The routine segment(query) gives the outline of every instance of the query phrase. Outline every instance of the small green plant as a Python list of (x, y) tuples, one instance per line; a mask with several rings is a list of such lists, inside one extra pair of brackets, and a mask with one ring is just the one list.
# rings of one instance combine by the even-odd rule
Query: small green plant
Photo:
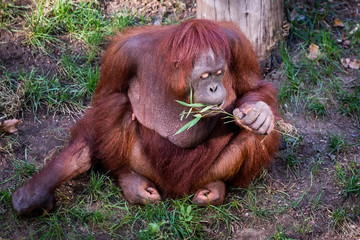
[(322, 195), (324, 192), (322, 189), (319, 194), (310, 200), (311, 205), (313, 206), (315, 210), (319, 209), (319, 207), (324, 203), (320, 200), (322, 196)]
[(298, 225), (299, 224), (294, 223), (294, 227), (296, 231), (300, 234), (304, 236), (312, 232), (312, 226), (314, 223), (313, 219), (310, 216), (309, 218), (305, 218), (302, 222), (302, 223)]
[(340, 112), (341, 112), (346, 115), (353, 116), (359, 123), (360, 119), (360, 87), (356, 87), (354, 91), (351, 93), (342, 90), (339, 96), (341, 103), (340, 108)]
[(317, 154), (316, 159), (312, 158), (311, 158), (313, 163), (312, 172), (315, 177), (318, 173), (319, 172), (319, 168), (323, 162), (323, 159), (318, 155)]
[(161, 233), (160, 231), (163, 226), (168, 222), (165, 221), (160, 221), (162, 222), (153, 223), (149, 223), (146, 229), (140, 231), (140, 239), (150, 239), (152, 237), (156, 237), (156, 235), (160, 235)]
[(331, 213), (331, 220), (332, 220), (330, 224), (334, 227), (332, 228), (337, 228), (343, 225), (347, 218), (348, 210), (347, 208), (337, 208), (336, 210)]
[(286, 234), (286, 233), (285, 229), (280, 225), (278, 225), (276, 232), (271, 236), (265, 239), (272, 240), (295, 240), (291, 238)]
[(356, 161), (350, 161), (350, 162), (346, 167), (342, 167), (339, 163), (336, 166), (336, 174), (339, 181), (341, 185), (344, 189), (344, 191), (347, 196), (351, 194), (353, 194), (356, 196), (360, 196), (360, 168), (357, 163)]
[(274, 215), (273, 215), (275, 211), (269, 206), (265, 206), (260, 202), (258, 197), (257, 196), (258, 192), (254, 185), (250, 185), (245, 191), (246, 191), (246, 195), (243, 197), (238, 197), (240, 205), (249, 210), (250, 212), (249, 217), (256, 217), (264, 219), (269, 220), (273, 219)]
[[(0, 191), (0, 205), (2, 205), (7, 207), (11, 207), (11, 191), (7, 189), (7, 190)], [(0, 184), (1, 186), (1, 182)]]
[(323, 118), (326, 114), (327, 113), (325, 103), (324, 105), (321, 101), (317, 100), (312, 101), (308, 106), (308, 109), (313, 112), (318, 116), (322, 117)]
[(15, 158), (12, 160), (12, 164), (14, 168), (15, 172), (15, 174), (10, 178), (4, 182), (2, 183), (4, 183), (12, 179), (16, 179), (19, 180), (22, 178), (28, 178), (32, 176), (37, 170), (37, 168), (35, 164), (29, 162), (29, 160), (27, 156), (27, 152), (28, 150), (26, 147), (25, 152), (25, 158), (24, 160)]
[(278, 96), (280, 104), (285, 104), (286, 100), (296, 101), (301, 91), (303, 83), (303, 78), (299, 77), (299, 73), (300, 69), (292, 60), (288, 50), (284, 45), (281, 45), (282, 60), (284, 64), (284, 68), (285, 68), (283, 71), (286, 77), (284, 84), (283, 84), (279, 90)]
[(203, 236), (202, 230), (202, 226), (200, 223), (200, 209), (194, 205), (190, 205), (182, 200), (173, 200), (171, 206), (168, 201), (160, 203), (156, 205), (146, 205), (145, 210), (139, 209), (138, 213), (140, 218), (146, 220), (146, 228), (140, 231), (138, 237), (141, 239), (185, 239), (195, 235), (200, 238)]
[(0, 70), (1, 72), (3, 69), (3, 75), (0, 79), (0, 120), (5, 119), (9, 116), (13, 117), (17, 116), (21, 109), (22, 105), (22, 101), (24, 101), (24, 92), (23, 85), (18, 83), (14, 74), (10, 73), (4, 68)]
[(333, 153), (340, 154), (338, 153), (345, 151), (347, 148), (348, 150), (349, 145), (348, 143), (342, 134), (338, 135), (338, 134), (328, 132), (329, 139), (330, 145), (330, 149), (331, 153)]

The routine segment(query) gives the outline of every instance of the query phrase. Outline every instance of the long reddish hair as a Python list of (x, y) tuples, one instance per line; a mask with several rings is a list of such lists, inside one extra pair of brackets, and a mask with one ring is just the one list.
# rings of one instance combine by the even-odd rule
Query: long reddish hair
[[(153, 64), (157, 71), (157, 80), (156, 84), (167, 93), (175, 94), (175, 96), (182, 96), (187, 88), (186, 80), (192, 71), (193, 65), (200, 53), (211, 49), (217, 57), (223, 57), (228, 66), (228, 73), (224, 76), (224, 81), (230, 81), (238, 96), (240, 96), (256, 86), (259, 79), (261, 79), (261, 70), (257, 62), (256, 56), (251, 45), (242, 32), (230, 23), (216, 23), (212, 21), (203, 19), (189, 20), (176, 26), (148, 27), (142, 27), (129, 29), (118, 35), (114, 38), (103, 58), (100, 80), (94, 96), (94, 101), (104, 94), (106, 95), (115, 92), (126, 93), (128, 89), (130, 79), (144, 75), (150, 75), (145, 73), (139, 73), (139, 71), (150, 71), (143, 65)], [(143, 58), (144, 50), (153, 57), (150, 59)]]

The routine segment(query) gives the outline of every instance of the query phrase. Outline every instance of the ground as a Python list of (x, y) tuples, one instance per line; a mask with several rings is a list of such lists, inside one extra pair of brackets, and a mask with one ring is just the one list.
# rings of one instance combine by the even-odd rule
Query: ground
[[(194, 17), (196, 10), (195, 1), (110, 1), (95, 2), (54, 0), (34, 3), (28, 0), (11, 1), (3, 0), (0, 4), (0, 123), (13, 118), (22, 119), (16, 134), (0, 133), (0, 239), (162, 239), (360, 239), (360, 72), (357, 66), (360, 55), (360, 1), (286, 1), (284, 11), (291, 30), (280, 45), (281, 65), (266, 71), (265, 79), (274, 83), (279, 93), (280, 111), (292, 130), (281, 129), (283, 136), (279, 153), (271, 167), (247, 189), (230, 189), (223, 206), (198, 207), (192, 204), (190, 198), (167, 200), (160, 204), (143, 207), (129, 205), (122, 197), (113, 180), (104, 174), (93, 170), (61, 185), (56, 194), (57, 202), (57, 211), (34, 218), (17, 216), (11, 206), (10, 199), (11, 193), (35, 173), (64, 146), (71, 127), (90, 104), (90, 99), (97, 82), (101, 57), (111, 34), (126, 27), (147, 24), (168, 24)], [(315, 58), (308, 58), (311, 44), (319, 46), (320, 52), (314, 51)], [(343, 64), (347, 59), (354, 64)]]

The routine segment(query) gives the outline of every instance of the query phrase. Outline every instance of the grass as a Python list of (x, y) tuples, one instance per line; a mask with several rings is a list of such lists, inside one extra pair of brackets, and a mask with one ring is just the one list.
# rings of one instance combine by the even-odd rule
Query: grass
[(16, 116), (21, 110), (22, 106), (22, 102), (24, 99), (24, 94), (22, 86), (15, 81), (14, 80), (11, 76), (13, 74), (9, 74), (5, 69), (2, 69), (4, 73), (2, 78), (0, 78), (0, 111), (1, 115), (0, 116), (0, 120), (5, 119), (9, 116)]
[(265, 239), (278, 240), (291, 240), (293, 239), (289, 237), (286, 233), (285, 229), (280, 225), (277, 228), (277, 230), (274, 235), (271, 236)]
[(9, 30), (9, 28), (8, 26), (12, 24), (15, 20), (17, 17), (21, 17), (24, 12), (30, 8), (27, 6), (19, 6), (14, 4), (14, 2), (9, 2), (1, 1), (0, 4), (0, 29)]
[(340, 108), (341, 113), (353, 117), (359, 121), (360, 121), (360, 97), (359, 99), (360, 91), (360, 87), (356, 87), (353, 92), (349, 92), (343, 91), (339, 94), (339, 98), (341, 103)]
[(134, 24), (134, 15), (119, 12), (110, 17), (106, 16), (102, 13), (102, 9), (100, 3), (96, 1), (86, 1), (60, 0), (43, 0), (35, 2), (37, 10), (26, 16), (29, 29), (27, 36), (27, 40), (31, 45), (35, 46), (47, 53), (47, 46), (52, 46), (59, 43), (60, 39), (56, 35), (65, 35), (71, 39), (75, 39), (84, 44), (87, 50), (88, 55), (92, 55), (99, 51), (98, 46), (102, 45), (106, 37), (123, 28)]
[(347, 196), (351, 195), (360, 196), (360, 167), (358, 163), (357, 164), (356, 159), (353, 160), (355, 161), (350, 161), (346, 166), (342, 166), (338, 163), (336, 166), (336, 172), (337, 178), (343, 188), (343, 190), (346, 195)]
[(333, 153), (338, 154), (344, 151), (349, 148), (349, 144), (342, 134), (338, 135), (338, 134), (328, 132), (329, 140), (329, 144), (330, 142), (329, 148), (330, 146), (330, 152)]
[[(284, 73), (286, 79), (279, 91), (279, 101), (286, 106), (290, 105), (294, 106), (293, 111), (300, 112), (304, 112), (323, 119), (328, 114), (328, 110), (334, 102), (339, 103), (339, 112), (359, 119), (358, 98), (358, 90), (356, 86), (354, 91), (345, 87), (344, 82), (336, 76), (345, 72), (340, 63), (341, 58), (349, 58), (345, 54), (349, 54), (358, 53), (358, 49), (359, 35), (357, 30), (350, 36), (351, 42), (351, 48), (343, 50), (336, 40), (342, 38), (341, 32), (337, 29), (332, 29), (326, 22), (327, 15), (333, 13), (330, 7), (336, 4), (324, 4), (319, 8), (295, 8), (299, 17), (303, 20), (296, 19), (291, 22), (292, 28), (290, 39), (296, 40), (301, 42), (296, 58), (290, 56), (286, 45), (282, 45), (282, 53), (284, 65)], [(307, 58), (309, 45), (313, 43), (318, 45), (321, 53), (317, 59), (311, 60)], [(352, 26), (349, 30), (356, 27)]]

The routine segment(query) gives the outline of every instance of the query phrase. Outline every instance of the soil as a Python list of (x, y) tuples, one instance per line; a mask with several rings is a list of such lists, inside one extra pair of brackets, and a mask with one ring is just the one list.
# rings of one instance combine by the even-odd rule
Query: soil
[[(360, 198), (345, 198), (342, 187), (336, 182), (335, 161), (345, 165), (351, 160), (355, 160), (360, 166), (360, 148), (359, 144), (350, 148), (346, 151), (335, 155), (329, 152), (329, 141), (328, 132), (342, 134), (349, 144), (354, 144), (360, 139), (360, 132), (359, 123), (350, 117), (340, 115), (337, 111), (333, 111), (324, 119), (320, 119), (302, 112), (286, 112), (285, 119), (297, 128), (299, 134), (303, 139), (296, 153), (298, 161), (292, 168), (279, 156), (287, 150), (284, 141), (278, 156), (262, 181), (267, 185), (267, 191), (284, 192), (289, 200), (301, 199), (303, 192), (307, 193), (303, 199), (299, 202), (298, 207), (276, 216), (276, 224), (256, 218), (247, 217), (247, 211), (241, 212), (248, 221), (232, 225), (233, 233), (229, 239), (265, 239), (278, 231), (278, 224), (284, 228), (289, 237), (297, 239), (360, 239), (360, 229), (359, 216), (352, 218), (354, 222), (350, 221), (345, 229), (331, 230), (330, 224), (331, 220), (330, 212), (354, 202), (360, 208)], [(22, 122), (16, 135), (0, 134), (0, 191), (7, 189), (15, 190), (19, 181), (9, 180), (15, 172), (11, 159), (24, 159), (39, 168), (65, 144), (69, 133), (69, 129), (79, 117), (67, 114), (39, 112), (35, 115), (31, 111), (21, 110), (14, 117), (22, 118)], [(8, 72), (22, 70), (29, 73), (34, 68), (50, 74), (58, 74), (57, 64), (58, 54), (56, 50), (48, 55), (43, 54), (26, 43), (24, 32), (0, 29), (0, 65)], [(115, 1), (107, 0), (103, 2), (105, 11), (111, 12), (122, 4), (127, 4), (131, 8), (145, 8), (144, 12), (150, 15), (159, 10), (161, 6), (146, 7), (139, 1)], [(89, 180), (88, 176), (83, 175), (61, 186), (61, 191), (74, 191)], [(266, 80), (273, 82), (279, 87), (283, 75), (281, 65), (279, 69), (274, 69), (265, 76)], [(0, 235), (0, 239), (22, 239), (29, 235), (20, 225), (17, 230), (5, 236)], [(196, 7), (193, 1), (187, 1), (180, 19), (188, 18), (194, 15)], [(310, 220), (306, 223), (313, 230), (303, 235), (294, 230), (294, 224), (301, 225), (304, 221), (304, 216)], [(7, 205), (0, 205), (0, 221), (6, 221), (5, 217), (11, 212)], [(314, 166), (314, 161), (317, 157), (322, 158), (317, 174), (312, 176), (311, 171)], [(273, 204), (283, 204), (276, 202), (276, 198), (267, 199), (263, 198), (266, 194), (258, 196), (258, 201), (268, 202), (269, 206)], [(311, 204), (320, 193), (321, 206), (315, 211)], [(359, 77), (359, 72), (353, 71), (349, 75), (343, 76), (344, 80)], [(10, 29), (20, 29), (23, 19), (19, 18)], [(105, 233), (97, 232), (97, 239), (108, 239)], [(18, 5), (30, 5), (30, 1), (16, 1)], [(352, 12), (360, 12), (360, 5), (351, 8)], [(229, 195), (233, 197), (237, 194), (237, 190), (232, 190)], [(296, 55), (296, 45), (290, 54)], [(342, 8), (337, 10), (340, 14), (344, 12)], [(4, 74), (0, 70), (0, 78)]]

